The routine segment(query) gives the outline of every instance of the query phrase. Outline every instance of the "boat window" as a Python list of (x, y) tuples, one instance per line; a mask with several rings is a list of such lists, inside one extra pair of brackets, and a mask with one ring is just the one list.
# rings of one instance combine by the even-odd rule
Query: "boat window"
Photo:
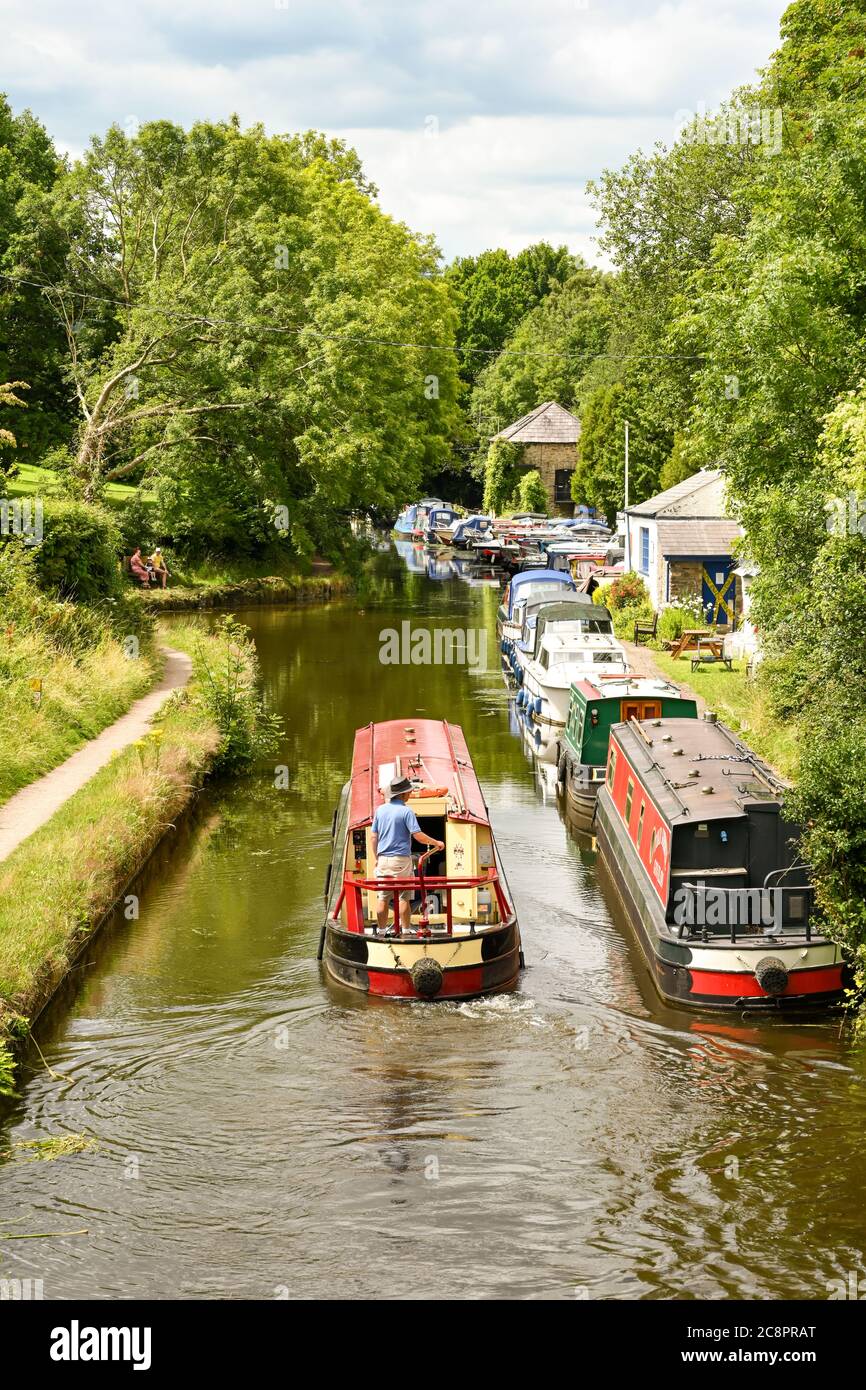
[(615, 745), (611, 744), (608, 766), (608, 784), (612, 787), (614, 782), (616, 769), (617, 757), (617, 750)]
[(637, 847), (640, 848), (644, 821), (645, 807), (645, 802), (642, 800), (640, 808), (637, 832), (636, 841)]
[(550, 655), (547, 649), (542, 649), (539, 655), (539, 664), (545, 669), (549, 669), (550, 661)]
[(630, 821), (633, 801), (634, 787), (634, 781), (629, 777), (627, 789), (625, 808), (625, 819), (627, 823)]

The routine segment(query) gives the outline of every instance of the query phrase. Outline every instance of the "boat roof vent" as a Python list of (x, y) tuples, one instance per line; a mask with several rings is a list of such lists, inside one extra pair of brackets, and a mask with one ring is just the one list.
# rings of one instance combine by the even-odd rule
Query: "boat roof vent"
[(701, 788), (702, 794), (706, 795), (713, 794), (715, 788), (711, 785), (706, 785)]

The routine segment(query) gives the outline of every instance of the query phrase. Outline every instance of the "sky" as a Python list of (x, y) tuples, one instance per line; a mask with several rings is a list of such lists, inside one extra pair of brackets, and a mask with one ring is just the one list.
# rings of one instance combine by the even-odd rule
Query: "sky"
[(634, 150), (672, 141), (689, 112), (709, 111), (764, 64), (777, 46), (781, 0), (390, 0), (37, 0), (0, 0), (0, 86), (16, 110), (30, 106), (63, 151), (77, 157), (92, 134), (161, 117), (183, 124), (238, 114), (243, 125), (261, 122), (271, 134), (315, 128), (345, 139), (358, 150), (384, 211), (435, 237), (447, 260), (501, 245), (513, 253), (542, 238), (602, 264), (586, 182), (607, 167), (619, 167)]

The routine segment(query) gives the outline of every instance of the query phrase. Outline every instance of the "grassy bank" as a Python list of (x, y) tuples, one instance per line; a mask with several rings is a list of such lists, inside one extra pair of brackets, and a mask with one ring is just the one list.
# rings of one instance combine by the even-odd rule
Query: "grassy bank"
[(0, 866), (0, 1094), (12, 1089), (12, 1047), (61, 983), (74, 960), (180, 814), (190, 804), (206, 776), (216, 769), (232, 771), (253, 757), (268, 736), (268, 721), (258, 702), (255, 651), (239, 626), (230, 622), (211, 633), (191, 624), (172, 627), (171, 642), (193, 656), (194, 674), (189, 686), (169, 699), (152, 734), (121, 753), (91, 779), (61, 810)]
[(304, 603), (326, 601), (353, 591), (353, 583), (350, 578), (337, 574), (305, 576), (264, 576), (218, 582), (214, 580), (187, 585), (175, 584), (165, 590), (159, 589), (138, 593), (139, 602), (149, 611), (155, 613)]
[(772, 714), (760, 677), (747, 679), (744, 660), (733, 660), (731, 672), (721, 663), (703, 665), (692, 672), (690, 659), (686, 656), (675, 660), (665, 651), (653, 650), (652, 657), (663, 675), (681, 685), (687, 685), (762, 757), (787, 778), (795, 779), (798, 765), (798, 742), (796, 728), (791, 724), (783, 724)]
[[(24, 786), (55, 767), (120, 716), (153, 685), (162, 663), (157, 653), (147, 652), (136, 661), (129, 660), (119, 642), (107, 639), (80, 656), (68, 651), (58, 651), (41, 636), (28, 634), (17, 640), (14, 635), (4, 640), (0, 663), (0, 805)], [(30, 687), (34, 679), (42, 679), (41, 696)]]
[(152, 686), (161, 666), (161, 659), (153, 644), (150, 619), (136, 606), (120, 601), (89, 606), (63, 601), (40, 592), (33, 579), (32, 558), (8, 545), (0, 548), (0, 802), (54, 767), (125, 712), (133, 702)]

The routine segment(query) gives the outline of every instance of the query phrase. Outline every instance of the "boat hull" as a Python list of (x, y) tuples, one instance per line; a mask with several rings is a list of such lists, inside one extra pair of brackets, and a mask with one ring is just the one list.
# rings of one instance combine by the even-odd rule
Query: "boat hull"
[[(838, 948), (830, 942), (801, 940), (791, 947), (768, 941), (755, 944), (677, 940), (664, 933), (664, 910), (641, 877), (642, 871), (633, 858), (630, 842), (621, 829), (608, 797), (602, 792), (596, 799), (594, 829), (604, 869), (623, 906), (642, 951), (656, 990), (666, 1002), (699, 1010), (722, 1011), (750, 1009), (768, 1012), (798, 1012), (831, 1006), (839, 1001), (844, 987), (843, 970)], [(760, 987), (753, 968), (765, 957), (780, 958), (788, 971), (788, 982), (784, 994), (771, 996)]]
[[(422, 1000), (428, 1002), (463, 1000), (513, 990), (517, 984), (522, 963), (519, 931), (515, 921), (467, 937), (397, 938), (392, 940), (344, 931), (328, 921), (325, 927), (323, 961), (327, 974), (340, 985), (371, 995)], [(416, 985), (417, 973), (412, 970), (422, 959), (435, 961), (441, 972), (442, 984), (433, 994), (420, 992)]]
[(591, 765), (578, 763), (568, 749), (558, 742), (556, 755), (557, 761), (558, 780), (563, 785), (569, 810), (579, 828), (590, 831), (594, 819), (598, 793), (603, 780), (594, 780), (597, 769)]

